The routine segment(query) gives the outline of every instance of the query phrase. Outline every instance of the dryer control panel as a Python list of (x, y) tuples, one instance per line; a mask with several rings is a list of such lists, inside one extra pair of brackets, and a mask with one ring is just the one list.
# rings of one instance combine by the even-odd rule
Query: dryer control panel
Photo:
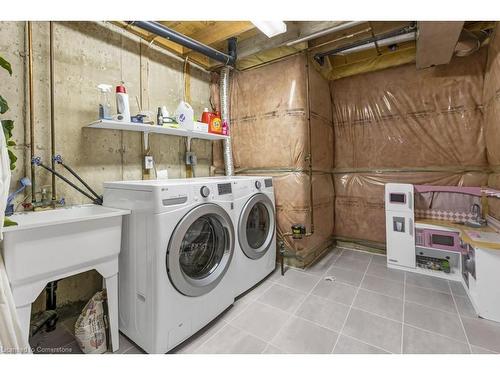
[(218, 194), (220, 195), (224, 195), (231, 194), (232, 192), (232, 186), (230, 182), (229, 183), (225, 183), (217, 184), (218, 190)]

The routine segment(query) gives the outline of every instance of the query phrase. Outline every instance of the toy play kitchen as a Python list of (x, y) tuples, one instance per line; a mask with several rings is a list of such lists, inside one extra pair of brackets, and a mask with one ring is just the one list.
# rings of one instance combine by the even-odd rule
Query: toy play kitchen
[(461, 282), (468, 294), (477, 314), (484, 318), (500, 322), (500, 293), (492, 293), (500, 284), (500, 222), (488, 215), (487, 197), (500, 197), (500, 192), (489, 188), (471, 187), (436, 186), (388, 183), (385, 188), (386, 235), (387, 247), (387, 267)]

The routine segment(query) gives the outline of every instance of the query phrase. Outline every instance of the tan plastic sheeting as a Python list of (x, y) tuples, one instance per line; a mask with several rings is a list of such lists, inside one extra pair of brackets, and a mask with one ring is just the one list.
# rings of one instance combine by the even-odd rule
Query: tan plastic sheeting
[(297, 258), (291, 261), (294, 265), (304, 266), (310, 263), (323, 252), (325, 248), (333, 242), (334, 214), (334, 205), (333, 182), (331, 174), (313, 174), (314, 210), (315, 231), (313, 235), (299, 240), (293, 240), (290, 236), (282, 237), (282, 233), (289, 233), (293, 224), (309, 224), (310, 220), (309, 199), (309, 177), (307, 173), (297, 172), (295, 173), (271, 174), (260, 174), (273, 176), (273, 182), (275, 194), (277, 222), (277, 233), (279, 238), (283, 238), (287, 249), (292, 250)]
[[(333, 167), (333, 130), (329, 84), (311, 67), (307, 68), (307, 58), (303, 53), (275, 63), (242, 72), (236, 72), (232, 75), (231, 88), (231, 127), (230, 131), (232, 138), (234, 163), (237, 174), (260, 175), (270, 174), (275, 177), (278, 235), (290, 232), (292, 224), (303, 224), (310, 230), (310, 201), (309, 154), (312, 153), (313, 184), (314, 198), (313, 202), (315, 225), (314, 234), (302, 240), (294, 240), (289, 237), (284, 238), (285, 243), (297, 257), (292, 263), (301, 266), (307, 265), (332, 242), (334, 211), (334, 199), (333, 182), (330, 173)], [(219, 172), (223, 169), (223, 162), (220, 143), (214, 143), (213, 154), (213, 164)], [(314, 147), (310, 148), (310, 137)]]
[(479, 109), (482, 101), (483, 71), (486, 55), (484, 49), (479, 53), (460, 59), (456, 58), (450, 65), (417, 71), (413, 64), (338, 80), (331, 83), (335, 130), (335, 167), (340, 168), (371, 168), (453, 166), (483, 166), (487, 165), (484, 138), (482, 130), (482, 115)]
[(419, 184), (479, 186), (487, 184), (487, 170), (486, 143), (483, 131), (482, 96), (484, 67), (486, 63), (486, 48), (466, 58), (454, 58), (449, 65), (417, 71), (412, 64), (337, 80), (331, 83), (335, 147), (335, 236), (385, 243), (384, 184), (390, 182), (401, 182)]
[[(488, 185), (493, 188), (500, 189), (500, 36), (497, 30), (488, 47), (488, 61), (485, 73), (485, 82), (483, 92), (484, 112), (485, 110), (484, 124), (486, 143), (488, 161), (494, 172), (489, 177)], [(500, 199), (494, 198), (488, 198), (489, 214), (500, 220)]]
[(385, 220), (384, 197), (384, 183), (393, 182), (419, 184), (473, 186), (484, 186), (487, 182), (488, 177), (486, 173), (477, 172), (463, 173), (435, 172), (413, 172), (409, 173), (396, 172), (392, 173), (373, 174), (339, 174), (334, 176), (335, 192), (335, 234), (340, 237), (385, 243)]

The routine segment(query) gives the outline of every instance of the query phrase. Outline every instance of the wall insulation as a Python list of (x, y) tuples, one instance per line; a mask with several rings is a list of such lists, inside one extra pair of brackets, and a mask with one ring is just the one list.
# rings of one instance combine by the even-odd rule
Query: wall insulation
[(483, 131), (482, 96), (484, 67), (486, 63), (486, 48), (468, 57), (454, 58), (450, 64), (418, 71), (413, 64), (331, 81), (335, 148), (335, 236), (381, 243), (385, 242), (384, 197), (384, 184), (388, 182), (400, 182), (420, 184), (479, 186), (487, 184), (487, 170), (486, 143)]
[[(284, 239), (285, 244), (296, 257), (290, 261), (301, 267), (311, 262), (332, 242), (334, 201), (333, 183), (330, 172), (333, 166), (333, 132), (331, 112), (331, 103), (328, 84), (309, 64), (305, 55), (301, 54), (255, 69), (233, 73), (231, 87), (231, 134), (233, 142), (233, 154), (236, 173), (242, 175), (272, 175), (274, 179), (276, 202), (278, 236)], [(301, 240), (293, 240), (287, 236), (283, 238), (282, 234), (290, 232), (291, 224), (304, 224), (309, 232), (311, 228), (311, 205), (309, 191), (311, 170), (313, 192), (314, 234)], [(214, 164), (219, 171), (223, 169), (220, 144), (214, 144)]]
[[(495, 188), (500, 189), (500, 37), (497, 30), (494, 36), (491, 40), (488, 49), (488, 60), (485, 73), (485, 80), (483, 92), (484, 114), (484, 126), (488, 161), (492, 172), (489, 177), (489, 186)], [(492, 198), (488, 199), (490, 215), (500, 220), (500, 199)]]

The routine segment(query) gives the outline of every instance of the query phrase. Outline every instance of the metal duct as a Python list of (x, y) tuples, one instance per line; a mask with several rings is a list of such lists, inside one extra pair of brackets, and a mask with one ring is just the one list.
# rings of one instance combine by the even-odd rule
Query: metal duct
[[(221, 117), (222, 123), (226, 122), (228, 130), (231, 135), (230, 116), (229, 110), (230, 92), (230, 68), (226, 66), (222, 68), (220, 75), (220, 97)], [(234, 168), (232, 150), (231, 138), (228, 138), (223, 141), (223, 150), (225, 170), (225, 174), (228, 176), (234, 176)]]
[(399, 39), (396, 37), (401, 37), (400, 42), (405, 39), (409, 40), (416, 38), (416, 24), (412, 23), (411, 25), (403, 28), (380, 35), (374, 36), (370, 38), (358, 41), (351, 44), (336, 48), (332, 50), (318, 53), (313, 57), (320, 65), (324, 65), (324, 57), (332, 55), (338, 55), (347, 51), (350, 53), (364, 49), (373, 48), (376, 46), (395, 44), (394, 40)]
[(366, 21), (351, 21), (335, 26), (331, 27), (327, 29), (316, 32), (309, 35), (304, 36), (292, 41), (286, 43), (286, 46), (290, 46), (306, 41), (317, 38), (332, 33), (341, 31), (366, 23)]
[(395, 36), (380, 40), (375, 44), (375, 42), (369, 43), (359, 46), (354, 47), (340, 52), (339, 51), (338, 55), (345, 55), (366, 50), (369, 49), (378, 47), (388, 46), (409, 41), (416, 40), (416, 32), (409, 32), (411, 33)]
[(127, 21), (127, 23), (138, 27), (156, 35), (165, 38), (192, 50), (200, 53), (224, 64), (234, 66), (235, 60), (236, 60), (234, 56), (230, 54), (226, 54), (193, 39), (163, 25), (157, 22), (151, 21)]

